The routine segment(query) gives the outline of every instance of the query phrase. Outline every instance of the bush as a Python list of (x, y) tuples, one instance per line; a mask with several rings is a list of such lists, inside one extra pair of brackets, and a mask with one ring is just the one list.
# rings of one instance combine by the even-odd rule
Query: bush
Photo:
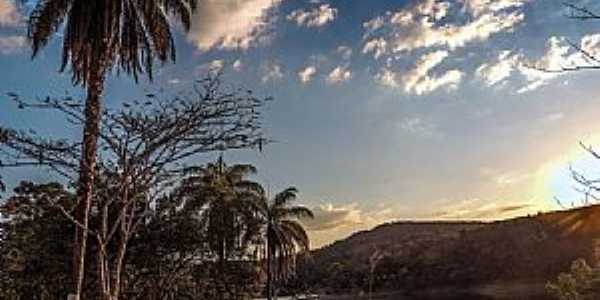
[(558, 300), (577, 300), (592, 299), (590, 293), (590, 288), (593, 280), (596, 275), (593, 270), (584, 259), (578, 259), (572, 263), (569, 273), (560, 273), (555, 281), (548, 282), (546, 286), (547, 292)]

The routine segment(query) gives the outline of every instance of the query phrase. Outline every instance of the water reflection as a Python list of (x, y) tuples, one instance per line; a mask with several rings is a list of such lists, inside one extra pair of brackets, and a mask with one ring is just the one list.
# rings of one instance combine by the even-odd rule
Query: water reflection
[[(464, 293), (457, 293), (447, 294), (441, 293), (417, 295), (395, 294), (373, 296), (372, 300), (555, 300), (547, 295), (514, 295), (503, 297), (496, 297), (466, 292)], [(322, 296), (319, 300), (368, 300), (368, 296), (351, 296), (348, 295), (344, 296)]]

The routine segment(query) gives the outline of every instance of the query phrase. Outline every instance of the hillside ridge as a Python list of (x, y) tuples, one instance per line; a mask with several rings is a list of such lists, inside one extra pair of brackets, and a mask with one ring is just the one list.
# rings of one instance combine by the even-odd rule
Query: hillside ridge
[(450, 286), (477, 286), (503, 281), (520, 281), (544, 283), (553, 278), (560, 272), (568, 269), (572, 261), (581, 257), (595, 264), (596, 258), (594, 246), (600, 235), (600, 205), (591, 205), (585, 207), (549, 212), (497, 221), (400, 221), (385, 223), (368, 230), (357, 232), (344, 239), (312, 251), (310, 256), (300, 263), (299, 274), (315, 285), (341, 293), (365, 287), (365, 274), (371, 269), (370, 258), (377, 252), (381, 257), (375, 269), (377, 288), (384, 290), (409, 290)]

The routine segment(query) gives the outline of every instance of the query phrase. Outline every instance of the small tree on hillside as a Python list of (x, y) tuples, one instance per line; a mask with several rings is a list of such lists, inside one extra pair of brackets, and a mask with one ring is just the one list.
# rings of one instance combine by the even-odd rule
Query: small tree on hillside
[(557, 278), (546, 285), (547, 292), (558, 300), (576, 300), (597, 299), (592, 295), (590, 294), (590, 290), (594, 276), (593, 269), (588, 265), (586, 261), (582, 259), (578, 259), (572, 263), (570, 271), (566, 273), (560, 273)]

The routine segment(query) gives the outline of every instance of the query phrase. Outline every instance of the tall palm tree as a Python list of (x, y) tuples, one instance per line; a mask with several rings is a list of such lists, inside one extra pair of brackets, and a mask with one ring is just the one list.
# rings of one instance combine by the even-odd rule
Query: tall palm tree
[(260, 224), (255, 204), (264, 193), (261, 185), (246, 178), (250, 175), (256, 173), (256, 168), (248, 164), (237, 164), (230, 166), (225, 165), (221, 158), (216, 164), (210, 163), (204, 168), (194, 168), (189, 176), (184, 180), (176, 192), (182, 201), (183, 211), (190, 213), (196, 213), (200, 212), (206, 232), (208, 245), (212, 253), (216, 255), (218, 267), (223, 268), (227, 259), (243, 256), (249, 245), (258, 235), (260, 231)]
[(273, 281), (287, 277), (292, 269), (294, 259), (298, 251), (307, 251), (310, 245), (308, 236), (299, 219), (306, 218), (314, 218), (312, 211), (304, 206), (294, 206), (290, 204), (297, 198), (297, 188), (290, 187), (277, 194), (270, 202), (265, 197), (259, 204), (259, 210), (265, 222), (266, 255), (267, 275), (267, 299), (272, 299), (273, 293)]
[(57, 32), (64, 27), (62, 62), (60, 70), (64, 71), (70, 64), (73, 84), (84, 86), (87, 90), (81, 157), (77, 190), (78, 202), (75, 215), (81, 226), (76, 226), (73, 260), (76, 300), (81, 293), (84, 275), (87, 232), (80, 227), (87, 228), (92, 195), (101, 112), (101, 98), (107, 73), (115, 68), (138, 79), (138, 75), (145, 72), (152, 80), (152, 68), (155, 59), (164, 62), (170, 59), (175, 61), (175, 52), (174, 41), (170, 27), (168, 15), (172, 15), (183, 24), (185, 31), (190, 29), (191, 17), (198, 0), (39, 0), (30, 15), (28, 26), (28, 34), (32, 47), (32, 56), (35, 57)]

